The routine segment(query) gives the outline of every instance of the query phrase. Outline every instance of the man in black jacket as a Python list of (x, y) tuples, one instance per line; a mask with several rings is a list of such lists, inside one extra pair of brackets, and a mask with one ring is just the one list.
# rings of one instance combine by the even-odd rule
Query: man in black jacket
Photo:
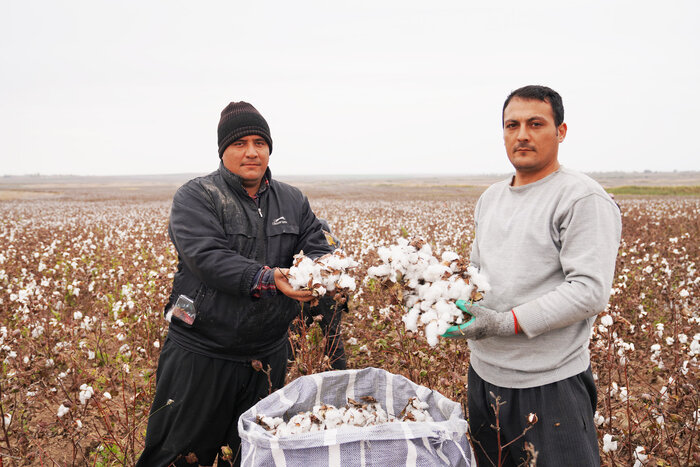
[(144, 466), (189, 465), (193, 460), (202, 465), (211, 465), (222, 446), (229, 445), (240, 463), (237, 422), (240, 415), (272, 391), (283, 386), (287, 361), (287, 328), (299, 311), (298, 301), (310, 301), (311, 292), (293, 290), (286, 278), (286, 268), (291, 267), (293, 256), (301, 250), (315, 258), (332, 250), (305, 196), (296, 188), (272, 179), (268, 163), (273, 144), (267, 122), (253, 106), (245, 102), (232, 102), (222, 112), (218, 130), (220, 168), (211, 174), (191, 180), (178, 189), (174, 197), (169, 225), (170, 237), (178, 252), (178, 264), (168, 306), (169, 331), (160, 356), (156, 377), (156, 391), (147, 428), (146, 445), (138, 464)]

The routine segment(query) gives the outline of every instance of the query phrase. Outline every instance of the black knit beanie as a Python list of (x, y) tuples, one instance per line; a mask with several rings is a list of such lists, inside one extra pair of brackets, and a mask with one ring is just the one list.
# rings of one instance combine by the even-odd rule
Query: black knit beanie
[(268, 124), (259, 112), (251, 104), (241, 101), (239, 102), (232, 102), (221, 112), (221, 116), (218, 128), (218, 137), (219, 157), (221, 158), (226, 148), (235, 141), (243, 137), (251, 135), (258, 135), (265, 139), (269, 147), (270, 154), (272, 151), (272, 141)]

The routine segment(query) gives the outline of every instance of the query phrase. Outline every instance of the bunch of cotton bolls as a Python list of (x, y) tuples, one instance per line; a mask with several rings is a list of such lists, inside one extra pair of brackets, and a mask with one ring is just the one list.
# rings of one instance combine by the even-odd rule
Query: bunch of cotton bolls
[(258, 414), (255, 421), (274, 436), (283, 437), (350, 426), (359, 427), (364, 427), (394, 422), (410, 421), (419, 422), (424, 421), (433, 422), (432, 418), (428, 412), (428, 404), (412, 396), (398, 418), (389, 415), (372, 396), (361, 397), (361, 402), (348, 398), (348, 402), (344, 407), (338, 408), (332, 405), (323, 404), (314, 406), (311, 411), (301, 412), (293, 416), (286, 422), (280, 417), (270, 417)]
[(386, 285), (400, 284), (402, 289), (400, 294), (407, 311), (402, 319), (407, 330), (414, 332), (422, 330), (430, 346), (435, 346), (438, 342), (438, 336), (444, 333), (448, 328), (465, 322), (464, 312), (455, 305), (456, 300), (478, 301), (490, 288), (488, 281), (478, 270), (454, 252), (446, 251), (438, 258), (433, 255), (431, 245), (420, 239), (409, 240), (400, 237), (395, 245), (380, 247), (377, 251), (381, 264), (368, 268), (368, 278), (375, 278)]
[(399, 418), (403, 421), (428, 422), (433, 422), (432, 418), (427, 410), (429, 407), (427, 403), (415, 397), (411, 397), (405, 407), (399, 415)]
[(294, 290), (312, 290), (314, 297), (310, 305), (315, 306), (318, 301), (318, 297), (323, 296), (328, 292), (334, 292), (335, 301), (344, 302), (347, 298), (347, 293), (356, 289), (356, 280), (346, 271), (359, 265), (341, 249), (336, 249), (333, 253), (329, 253), (314, 260), (305, 255), (303, 251), (294, 256), (293, 266), (289, 270), (288, 279)]

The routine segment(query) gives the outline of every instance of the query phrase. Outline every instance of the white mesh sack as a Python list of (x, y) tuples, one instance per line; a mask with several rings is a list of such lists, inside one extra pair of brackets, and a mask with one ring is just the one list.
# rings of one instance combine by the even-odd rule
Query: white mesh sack
[[(471, 452), (466, 436), (467, 424), (463, 417), (460, 405), (437, 392), (416, 384), (404, 377), (374, 367), (360, 370), (333, 371), (300, 377), (281, 389), (271, 394), (242, 414), (238, 422), (238, 429), (242, 442), (241, 458), (243, 466), (309, 467), (318, 465), (339, 466), (434, 466), (445, 465), (470, 467)], [(412, 396), (428, 404), (427, 410), (434, 421), (429, 422), (417, 421), (393, 422), (364, 427), (345, 425), (325, 430), (277, 437), (256, 422), (256, 416), (281, 417), (286, 421), (298, 413), (311, 411), (314, 406), (325, 404), (337, 407), (345, 406), (349, 398), (356, 400), (366, 396), (372, 396), (390, 416), (398, 416)]]

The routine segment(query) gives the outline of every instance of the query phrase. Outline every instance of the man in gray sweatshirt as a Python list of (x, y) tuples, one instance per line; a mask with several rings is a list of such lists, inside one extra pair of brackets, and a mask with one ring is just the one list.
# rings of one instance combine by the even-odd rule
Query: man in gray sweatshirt
[[(591, 328), (597, 314), (605, 309), (610, 293), (621, 232), (620, 209), (599, 184), (584, 174), (562, 167), (558, 160), (558, 148), (567, 133), (561, 96), (551, 89), (541, 86), (526, 86), (512, 92), (503, 106), (503, 127), (505, 148), (515, 171), (515, 176), (491, 186), (483, 193), (475, 208), (475, 238), (470, 261), (489, 279), (491, 288), (481, 303), (467, 305), (468, 311), (477, 317), (473, 324), (448, 331), (444, 336), (468, 339), (471, 355), (468, 383), (468, 405), (471, 436), (479, 465), (500, 465), (519, 465), (526, 459), (525, 442), (530, 443), (538, 453), (537, 466), (600, 465), (594, 417), (597, 397), (588, 348)], [(498, 409), (500, 444), (497, 431), (493, 393), (503, 404)], [(524, 436), (498, 452), (499, 448), (519, 437), (525, 431)], [(526, 431), (535, 419), (532, 414), (539, 420)]]

